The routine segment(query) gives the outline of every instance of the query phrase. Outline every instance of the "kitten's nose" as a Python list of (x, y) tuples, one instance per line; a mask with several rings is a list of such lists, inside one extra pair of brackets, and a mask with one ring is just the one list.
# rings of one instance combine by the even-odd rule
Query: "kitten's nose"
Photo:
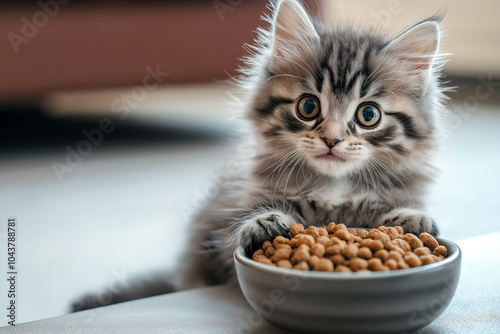
[(328, 148), (332, 148), (337, 144), (342, 141), (343, 141), (343, 139), (337, 138), (330, 139), (325, 137), (321, 137), (321, 138), (325, 143)]

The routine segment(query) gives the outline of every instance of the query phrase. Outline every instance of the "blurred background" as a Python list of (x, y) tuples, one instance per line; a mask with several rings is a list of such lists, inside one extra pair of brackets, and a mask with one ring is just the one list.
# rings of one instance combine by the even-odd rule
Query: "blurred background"
[[(18, 323), (66, 314), (71, 302), (86, 292), (101, 292), (127, 283), (133, 277), (163, 268), (173, 268), (182, 250), (191, 214), (217, 191), (218, 171), (228, 168), (238, 146), (237, 115), (225, 102), (232, 87), (223, 81), (234, 75), (240, 59), (246, 53), (241, 44), (252, 42), (257, 27), (267, 25), (259, 18), (266, 10), (266, 0), (106, 1), (65, 0), (0, 2), (0, 221), (0, 268), (6, 268), (6, 217), (18, 218)], [(440, 174), (429, 196), (429, 212), (440, 224), (443, 237), (456, 240), (500, 230), (496, 211), (500, 152), (496, 145), (500, 140), (500, 27), (497, 16), (500, 9), (499, 1), (444, 1), (379, 0), (361, 1), (333, 0), (304, 1), (311, 14), (328, 22), (348, 20), (395, 36), (402, 30), (431, 15), (446, 12), (444, 50), (453, 54), (444, 70), (456, 92), (450, 94), (454, 116), (450, 121), (451, 134), (439, 157)], [(0, 286), (0, 304), (5, 305), (7, 287), (3, 279)]]

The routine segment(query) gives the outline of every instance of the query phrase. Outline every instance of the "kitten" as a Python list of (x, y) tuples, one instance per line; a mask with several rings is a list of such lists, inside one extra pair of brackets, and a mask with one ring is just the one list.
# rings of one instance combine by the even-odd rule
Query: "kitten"
[[(444, 133), (440, 119), (446, 110), (443, 106), (445, 88), (440, 85), (440, 72), (443, 62), (439, 47), (440, 38), (439, 19), (431, 18), (417, 24), (393, 40), (375, 32), (345, 27), (327, 28), (312, 22), (299, 2), (295, 0), (272, 1), (271, 31), (260, 30), (254, 54), (247, 59), (240, 83), (249, 100), (245, 105), (246, 116), (253, 126), (251, 136), (256, 146), (244, 150), (249, 160), (241, 173), (222, 184), (218, 193), (195, 218), (191, 227), (193, 231), (176, 286), (177, 290), (231, 282), (236, 283), (232, 254), (235, 248), (241, 245), (250, 253), (261, 243), (278, 235), (285, 235), (292, 224), (324, 226), (333, 221), (355, 227), (402, 226), (406, 232), (438, 234), (436, 223), (422, 211), (424, 193), (435, 172), (431, 163), (438, 139)], [(106, 303), (91, 295), (72, 305), (74, 311), (171, 291), (175, 288), (162, 276), (132, 284), (128, 290), (112, 294)], [(248, 156), (252, 150), (258, 151), (255, 157)]]
[(445, 90), (440, 84), (440, 71), (443, 63), (439, 48), (440, 36), (439, 19), (431, 18), (417, 24), (393, 40), (389, 40), (382, 34), (345, 27), (326, 28), (312, 22), (299, 2), (294, 0), (273, 1), (270, 31), (260, 30), (255, 54), (247, 59), (241, 83), (251, 100), (246, 107), (246, 115), (253, 125), (258, 155), (249, 162), (246, 173), (223, 184), (218, 194), (196, 217), (193, 224), (194, 231), (179, 279), (178, 288), (185, 289), (235, 281), (232, 255), (235, 248), (242, 245), (249, 254), (262, 242), (287, 233), (292, 224), (324, 226), (332, 221), (356, 227), (402, 226), (406, 232), (438, 234), (436, 223), (422, 211), (424, 193), (434, 174), (431, 161), (442, 129), (439, 117), (445, 112), (443, 104)]

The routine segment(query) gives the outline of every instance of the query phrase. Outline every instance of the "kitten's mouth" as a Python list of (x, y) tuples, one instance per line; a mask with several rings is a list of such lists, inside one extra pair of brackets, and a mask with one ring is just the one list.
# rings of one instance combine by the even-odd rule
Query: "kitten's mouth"
[(316, 158), (321, 159), (332, 161), (336, 161), (345, 162), (345, 159), (341, 157), (340, 156), (333, 153), (334, 152), (329, 151), (328, 153), (324, 154), (323, 154), (316, 156)]

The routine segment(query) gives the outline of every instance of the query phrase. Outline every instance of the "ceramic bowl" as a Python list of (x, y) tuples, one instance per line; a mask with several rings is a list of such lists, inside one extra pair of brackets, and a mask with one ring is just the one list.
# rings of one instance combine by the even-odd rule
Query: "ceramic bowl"
[(415, 268), (387, 272), (349, 273), (304, 271), (274, 267), (259, 263), (248, 257), (243, 248), (236, 249), (234, 256), (237, 275), (242, 292), (253, 309), (272, 323), (293, 332), (316, 333), (393, 333), (410, 332), (424, 327), (440, 316), (452, 300), (459, 280), (461, 263), (461, 250), (455, 243), (441, 238), (436, 239), (448, 249), (448, 257), (440, 262)]

